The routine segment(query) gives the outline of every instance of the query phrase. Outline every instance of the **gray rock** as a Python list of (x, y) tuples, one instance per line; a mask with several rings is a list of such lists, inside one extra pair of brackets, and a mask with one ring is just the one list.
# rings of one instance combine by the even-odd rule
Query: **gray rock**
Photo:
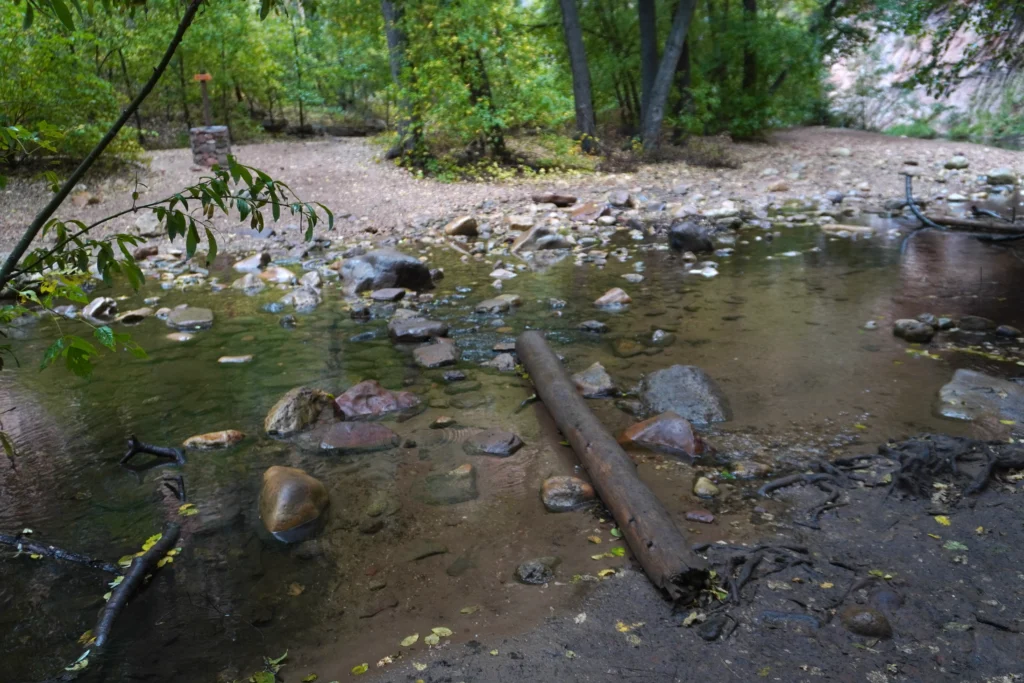
[(554, 569), (560, 564), (560, 559), (556, 557), (549, 557), (538, 558), (524, 562), (518, 566), (515, 572), (516, 579), (522, 583), (529, 585), (544, 585), (555, 579)]
[(300, 431), (314, 423), (324, 407), (330, 405), (330, 398), (326, 393), (319, 390), (307, 387), (298, 387), (286, 393), (270, 410), (265, 419), (264, 428), (269, 435), (286, 436)]
[(672, 249), (682, 252), (690, 252), (695, 254), (711, 252), (714, 248), (708, 229), (696, 223), (688, 221), (683, 221), (672, 226), (669, 233), (669, 244)]
[(992, 330), (996, 325), (992, 320), (978, 316), (968, 315), (960, 318), (957, 322), (957, 326), (960, 330), (975, 332), (984, 332)]
[(231, 288), (242, 291), (245, 295), (254, 295), (264, 290), (266, 286), (265, 282), (252, 272), (250, 272), (232, 283)]
[(571, 249), (574, 245), (573, 241), (559, 234), (552, 227), (545, 225), (537, 225), (522, 234), (514, 241), (511, 252), (552, 249)]
[(1006, 167), (1000, 167), (988, 171), (987, 176), (987, 182), (991, 185), (1014, 185), (1017, 181), (1017, 174), (1013, 169)]
[(323, 277), (319, 271), (312, 270), (304, 274), (299, 281), (300, 286), (310, 289), (317, 290), (322, 289), (324, 282)]
[(1024, 423), (1024, 386), (1019, 384), (971, 370), (959, 369), (954, 374), (952, 380), (940, 389), (937, 411), (943, 417), (962, 420), (975, 420), (987, 417), (991, 418), (1013, 420), (1018, 423)]
[(271, 260), (270, 254), (266, 252), (261, 252), (236, 262), (233, 266), (235, 271), (248, 273), (256, 273), (269, 264)]
[(514, 433), (497, 429), (488, 429), (473, 434), (463, 444), (464, 451), (471, 455), (489, 455), (501, 457), (507, 457), (512, 455), (524, 445), (521, 439)]
[(599, 333), (605, 333), (609, 331), (609, 327), (605, 323), (595, 320), (589, 320), (581, 323), (580, 322), (579, 329), (590, 332)]
[(934, 336), (936, 330), (930, 325), (920, 321), (912, 319), (900, 319), (894, 322), (893, 334), (898, 337), (902, 338), (909, 342), (916, 343), (929, 343)]
[(480, 364), (481, 366), (495, 369), (501, 372), (514, 372), (516, 364), (515, 358), (510, 353), (501, 353), (491, 360)]
[(436, 337), (443, 337), (447, 335), (449, 328), (446, 323), (415, 317), (402, 319), (394, 318), (388, 323), (388, 332), (394, 342), (419, 342), (426, 341)]
[(609, 193), (608, 198), (608, 203), (615, 207), (626, 208), (636, 208), (637, 202), (635, 198), (626, 190), (616, 190)]
[(725, 421), (731, 419), (731, 410), (727, 400), (713, 379), (696, 366), (676, 365), (657, 371), (645, 377), (640, 383), (640, 396), (650, 415), (671, 411), (685, 418), (695, 424), (705, 424)]
[(297, 312), (310, 312), (320, 305), (322, 298), (320, 292), (315, 289), (304, 287), (300, 287), (283, 296), (279, 301), (283, 305), (292, 305)]
[(376, 290), (371, 293), (371, 299), (375, 301), (384, 302), (397, 302), (405, 297), (406, 291), (404, 288), (386, 288), (382, 289)]
[(118, 310), (118, 304), (114, 299), (107, 297), (98, 297), (87, 304), (82, 311), (82, 316), (88, 321), (94, 324), (101, 325), (111, 322), (116, 318)]
[(205, 329), (212, 326), (214, 318), (214, 314), (210, 309), (194, 307), (179, 309), (174, 309), (168, 314), (166, 322), (170, 327), (187, 330), (194, 329)]
[(957, 155), (952, 157), (945, 162), (944, 167), (949, 170), (961, 170), (969, 168), (969, 160), (965, 157), (961, 155)]
[(413, 353), (416, 363), (422, 367), (430, 369), (456, 364), (459, 357), (459, 352), (452, 340), (439, 338), (433, 343), (414, 349)]
[(406, 288), (418, 291), (431, 288), (433, 284), (429, 268), (416, 258), (391, 249), (380, 249), (345, 260), (340, 271), (348, 293), (356, 293), (368, 290), (396, 287)]
[(476, 219), (471, 216), (462, 216), (454, 219), (445, 226), (444, 230), (447, 235), (454, 236), (461, 236), (474, 237), (478, 235), (478, 224)]
[(578, 391), (586, 398), (597, 398), (614, 396), (617, 392), (614, 382), (604, 367), (600, 362), (596, 362), (583, 371), (575, 374), (571, 377)]
[(493, 298), (482, 301), (476, 305), (475, 310), (477, 313), (496, 314), (507, 312), (511, 308), (511, 304), (507, 299), (501, 298)]
[(995, 333), (997, 336), (1010, 338), (1014, 338), (1022, 336), (1021, 330), (1015, 327), (1008, 325), (1001, 325), (996, 328)]

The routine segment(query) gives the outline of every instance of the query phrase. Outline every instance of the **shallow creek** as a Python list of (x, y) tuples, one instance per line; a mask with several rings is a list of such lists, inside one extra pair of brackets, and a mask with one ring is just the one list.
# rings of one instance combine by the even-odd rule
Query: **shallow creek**
[[(516, 411), (532, 391), (527, 379), (480, 368), (496, 345), (527, 329), (544, 329), (573, 373), (599, 360), (625, 392), (647, 372), (679, 363), (699, 366), (717, 380), (732, 405), (734, 420), (701, 430), (717, 453), (695, 464), (652, 454), (636, 454), (640, 472), (694, 541), (753, 538), (775, 508), (752, 494), (757, 483), (729, 479), (730, 463), (750, 459), (773, 467), (874, 448), (886, 439), (928, 430), (965, 433), (977, 428), (934, 416), (936, 391), (962, 366), (1005, 377), (1021, 374), (1018, 364), (945, 348), (973, 342), (941, 334), (924, 357), (890, 333), (892, 320), (922, 313), (983, 315), (1001, 324), (1023, 326), (1024, 265), (1008, 250), (959, 235), (931, 233), (857, 240), (831, 238), (812, 227), (793, 227), (769, 242), (756, 230), (741, 231), (734, 255), (717, 259), (720, 275), (706, 279), (664, 247), (664, 240), (634, 241), (621, 232), (607, 248), (626, 248), (628, 258), (609, 257), (603, 269), (568, 258), (541, 270), (524, 269), (501, 290), (522, 296), (523, 306), (501, 317), (473, 313), (475, 304), (496, 294), (487, 276), (492, 267), (438, 246), (422, 252), (446, 271), (424, 312), (450, 324), (472, 390), (456, 394), (436, 371), (416, 368), (409, 348), (389, 342), (385, 316), (364, 323), (351, 319), (335, 282), (328, 285), (322, 306), (288, 330), (261, 307), (283, 295), (275, 289), (250, 298), (232, 290), (162, 290), (153, 281), (139, 294), (100, 287), (93, 295), (124, 295), (120, 310), (140, 307), (145, 296), (160, 296), (162, 307), (186, 303), (214, 310), (214, 326), (184, 343), (168, 341), (165, 323), (152, 317), (129, 331), (149, 353), (148, 361), (104, 354), (90, 380), (70, 379), (61, 368), (38, 372), (37, 361), (58, 331), (53, 319), (19, 329), (16, 345), (22, 368), (0, 374), (0, 413), (18, 445), (17, 469), (0, 457), (0, 531), (33, 528), (37, 539), (111, 560), (133, 551), (169, 518), (183, 522), (182, 552), (123, 613), (114, 630), (106, 680), (241, 680), (260, 667), (260, 657), (290, 651), (288, 681), (315, 671), (323, 681), (348, 678), (351, 667), (396, 655), (414, 658), (428, 646), (400, 647), (403, 637), (443, 625), (455, 632), (441, 644), (478, 639), (485, 647), (571, 606), (604, 569), (627, 566), (630, 557), (590, 559), (618, 544), (600, 510), (555, 514), (545, 512), (537, 492), (548, 475), (582, 473), (540, 404)], [(3, 552), (0, 568), (0, 647), (7, 681), (39, 680), (53, 675), (79, 655), (78, 636), (93, 625), (109, 577), (86, 568)], [(410, 419), (385, 423), (418, 446), (345, 457), (323, 455), (262, 434), (263, 419), (272, 404), (290, 388), (306, 384), (337, 393), (365, 378), (418, 393), (428, 408)], [(255, 507), (263, 471), (273, 463), (301, 467), (326, 483), (332, 497), (326, 525), (316, 539), (287, 547), (266, 535)], [(162, 446), (220, 428), (242, 430), (247, 439), (226, 451), (190, 452), (185, 467), (132, 472), (117, 466), (129, 434)], [(427, 505), (422, 496), (425, 477), (469, 462), (476, 470), (478, 497), (454, 506)], [(509, 459), (465, 455), (463, 428), (500, 427), (518, 434), (527, 445)], [(521, 561), (550, 554), (561, 558), (556, 583), (543, 587), (520, 585), (512, 574)], [(181, 473), (199, 514), (182, 519), (162, 479)], [(614, 285), (627, 290), (634, 303), (617, 313), (594, 309), (593, 300)], [(635, 421), (610, 399), (590, 403), (614, 433)], [(701, 502), (690, 491), (700, 473), (719, 479), (722, 496)], [(685, 512), (701, 508), (717, 514), (713, 526), (685, 521)], [(577, 325), (592, 318), (607, 323), (609, 334), (583, 333)], [(218, 356), (254, 354), (248, 365), (218, 365)], [(452, 415), (458, 425), (445, 431), (428, 428), (439, 415)], [(659, 345), (649, 339), (656, 329), (671, 335)], [(212, 272), (227, 282), (237, 276), (226, 268)], [(639, 284), (622, 279), (626, 273), (643, 274)]]

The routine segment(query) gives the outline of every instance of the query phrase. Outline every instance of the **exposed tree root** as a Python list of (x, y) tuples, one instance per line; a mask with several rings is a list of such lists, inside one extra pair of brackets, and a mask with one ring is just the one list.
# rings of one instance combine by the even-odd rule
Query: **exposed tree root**
[(20, 532), (15, 535), (0, 534), (0, 544), (15, 547), (19, 552), (39, 555), (45, 557), (77, 563), (96, 569), (120, 575), (121, 571), (116, 564), (94, 559), (84, 555), (52, 546), (30, 541)]
[[(964, 495), (974, 495), (982, 492), (993, 478), (1003, 471), (1013, 469), (1024, 469), (1024, 449), (1018, 445), (998, 442), (984, 442), (967, 438), (938, 435), (924, 435), (920, 437), (880, 447), (880, 453), (899, 463), (900, 469), (894, 474), (889, 493), (903, 491), (916, 498), (928, 498), (933, 491), (933, 484), (938, 479), (945, 479), (950, 483), (962, 483)], [(961, 464), (979, 462), (983, 464), (974, 476), (962, 470)]]

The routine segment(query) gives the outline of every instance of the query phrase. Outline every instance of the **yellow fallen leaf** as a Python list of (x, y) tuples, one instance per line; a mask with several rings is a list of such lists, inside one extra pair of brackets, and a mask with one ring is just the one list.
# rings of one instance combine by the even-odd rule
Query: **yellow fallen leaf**
[(417, 633), (404, 638), (401, 642), (401, 646), (406, 647), (412, 646), (417, 642), (419, 638), (419, 634)]
[(83, 646), (87, 646), (93, 643), (96, 639), (91, 629), (83, 633), (78, 639), (78, 643)]
[(433, 633), (440, 637), (449, 637), (453, 635), (452, 630), (446, 627), (435, 627), (431, 629)]
[(834, 584), (830, 582), (824, 582), (819, 585), (823, 589), (830, 589), (834, 587)]
[(312, 673), (301, 679), (302, 683), (314, 683), (318, 678), (318, 674)]
[(1017, 421), (1010, 419), (1002, 419), (1001, 418), (1000, 423), (1004, 425), (1015, 425)]
[(636, 647), (639, 647), (643, 641), (635, 634), (628, 634), (626, 637), (627, 642)]
[(616, 574), (616, 569), (608, 569), (604, 569), (598, 572), (598, 577), (603, 578)]
[(142, 548), (143, 551), (147, 551), (153, 547), (162, 537), (162, 534), (155, 534), (147, 539), (143, 545)]
[(497, 656), (499, 653), (500, 652), (496, 649), (494, 649), (489, 652), (489, 654), (492, 656)]
[(594, 535), (588, 537), (588, 541), (594, 544), (598, 544), (602, 543), (602, 539), (598, 536)]
[(475, 605), (473, 606), (468, 606), (461, 609), (459, 613), (466, 615), (470, 615), (478, 611), (480, 607)]
[(104, 602), (105, 601), (109, 601), (112, 596), (112, 592), (108, 592), (103, 595)]
[(978, 535), (982, 535), (986, 532), (983, 526), (979, 526), (975, 529), (975, 533)]
[(30, 553), (30, 559), (37, 560), (41, 559), (42, 555), (36, 553), (32, 553), (31, 555)]
[(644, 625), (645, 622), (638, 622), (631, 624), (627, 624), (619, 620), (616, 624), (616, 630), (622, 633), (627, 633), (631, 631)]
[(128, 555), (120, 557), (117, 563), (119, 567), (128, 568), (131, 564), (135, 556), (136, 555)]
[(292, 597), (297, 597), (302, 594), (305, 590), (305, 586), (297, 583), (293, 583), (288, 586), (287, 594)]
[(937, 540), (941, 540), (941, 536), (934, 534), (929, 533), (928, 536), (932, 538)]
[(172, 563), (174, 559), (173, 556), (166, 556), (162, 558), (157, 562), (157, 568), (161, 568), (167, 564)]
[(855, 423), (854, 426), (857, 429), (862, 430), (866, 430), (867, 426), (861, 423)]
[(363, 663), (352, 668), (351, 673), (355, 675), (360, 675), (366, 673), (369, 667), (367, 663)]
[(425, 636), (424, 641), (428, 646), (435, 646), (439, 644), (440, 640), (439, 635), (432, 633)]
[(413, 667), (418, 671), (423, 671), (427, 669), (428, 668), (426, 664), (421, 663), (417, 662), (413, 662)]
[(939, 515), (934, 517), (935, 521), (943, 526), (950, 526), (951, 522), (948, 517), (943, 515)]

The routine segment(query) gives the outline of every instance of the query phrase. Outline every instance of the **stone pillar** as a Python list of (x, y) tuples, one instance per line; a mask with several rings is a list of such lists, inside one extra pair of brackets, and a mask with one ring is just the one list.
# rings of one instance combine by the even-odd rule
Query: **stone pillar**
[(216, 164), (226, 168), (227, 164), (227, 156), (231, 153), (229, 132), (227, 126), (209, 126), (190, 128), (190, 144), (193, 155), (193, 164), (210, 167)]

